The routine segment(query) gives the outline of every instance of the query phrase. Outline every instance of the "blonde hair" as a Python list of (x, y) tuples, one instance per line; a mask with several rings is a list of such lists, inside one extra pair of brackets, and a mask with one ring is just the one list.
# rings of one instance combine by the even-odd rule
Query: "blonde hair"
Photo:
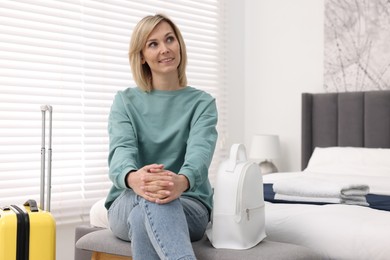
[(142, 64), (142, 51), (147, 41), (148, 37), (155, 27), (163, 21), (167, 22), (172, 28), (180, 46), (180, 50), (181, 60), (179, 65), (177, 69), (178, 71), (179, 82), (180, 86), (186, 86), (187, 84), (186, 70), (187, 58), (186, 48), (184, 40), (179, 29), (169, 18), (164, 15), (160, 14), (146, 16), (141, 20), (140, 20), (134, 29), (131, 39), (129, 49), (129, 59), (133, 77), (136, 83), (139, 87), (145, 91), (149, 92), (153, 89), (152, 82), (152, 74), (149, 65), (146, 63)]

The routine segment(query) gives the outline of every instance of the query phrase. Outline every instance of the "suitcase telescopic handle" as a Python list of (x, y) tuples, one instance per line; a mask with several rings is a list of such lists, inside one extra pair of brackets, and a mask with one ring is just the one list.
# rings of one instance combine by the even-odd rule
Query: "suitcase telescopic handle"
[[(42, 129), (41, 152), (41, 174), (40, 197), (40, 206), (42, 210), (50, 211), (51, 197), (51, 185), (52, 151), (52, 114), (53, 108), (49, 105), (41, 105), (42, 121)], [(45, 186), (46, 188), (45, 181), (45, 169), (46, 139), (46, 111), (50, 112), (49, 113), (49, 121), (48, 154), (48, 173), (47, 194), (46, 209), (45, 206)]]

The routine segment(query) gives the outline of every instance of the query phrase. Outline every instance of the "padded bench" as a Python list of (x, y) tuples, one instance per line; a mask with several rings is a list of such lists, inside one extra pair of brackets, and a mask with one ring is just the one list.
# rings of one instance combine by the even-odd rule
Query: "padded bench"
[[(90, 224), (76, 227), (75, 234), (75, 260), (130, 260), (132, 255), (130, 242), (123, 241), (114, 236), (110, 229), (108, 229), (108, 223), (107, 212), (104, 206), (104, 198), (93, 205), (90, 211)], [(244, 250), (218, 249), (214, 248), (205, 235), (203, 239), (192, 243), (197, 259), (202, 260), (239, 260), (243, 259), (248, 260), (296, 260), (314, 260), (321, 259), (320, 256), (309, 249), (301, 246), (278, 242), (269, 241), (265, 239), (256, 246), (250, 249)]]
[[(193, 242), (194, 251), (198, 260), (236, 260), (240, 259), (251, 260), (295, 260), (311, 260), (322, 259), (319, 255), (304, 247), (296, 245), (264, 240), (256, 246), (250, 249), (246, 250), (216, 249), (212, 246), (206, 236), (202, 240)], [(89, 226), (77, 226), (75, 234), (75, 260), (103, 260), (107, 259), (116, 260), (120, 260), (131, 259), (131, 248), (130, 243), (116, 238), (108, 228), (100, 228)]]

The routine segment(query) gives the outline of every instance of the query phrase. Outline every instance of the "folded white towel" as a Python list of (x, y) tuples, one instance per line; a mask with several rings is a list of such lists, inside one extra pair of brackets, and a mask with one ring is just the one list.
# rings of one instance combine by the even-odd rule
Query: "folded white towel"
[(319, 202), (332, 203), (341, 203), (357, 205), (363, 205), (367, 206), (366, 196), (369, 191), (369, 186), (365, 184), (349, 183), (338, 181), (326, 180), (308, 175), (304, 175), (294, 178), (284, 179), (276, 181), (273, 185), (273, 189), (275, 193), (275, 199), (280, 199), (281, 195), (286, 200)]
[(345, 204), (352, 205), (369, 206), (365, 197), (363, 196), (358, 197), (360, 198), (349, 199), (349, 198), (345, 199), (328, 197), (311, 197), (297, 196), (281, 194), (276, 193), (274, 198), (277, 200), (291, 201), (302, 202), (307, 202), (324, 203)]

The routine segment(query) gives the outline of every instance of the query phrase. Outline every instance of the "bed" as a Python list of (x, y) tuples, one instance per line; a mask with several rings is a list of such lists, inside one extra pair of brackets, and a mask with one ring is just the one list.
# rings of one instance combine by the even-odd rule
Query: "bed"
[[(274, 241), (291, 243), (307, 247), (318, 253), (325, 259), (390, 259), (390, 91), (378, 91), (312, 94), (308, 93), (302, 94), (302, 172), (276, 173), (263, 176), (266, 205), (266, 228), (267, 238)], [(364, 200), (358, 203), (328, 202), (306, 199), (306, 193), (295, 196), (279, 197), (286, 189), (279, 194), (274, 189), (290, 183), (287, 191), (303, 193), (305, 189), (297, 186), (303, 184), (302, 179), (309, 180), (324, 181), (325, 190), (332, 186), (343, 187), (350, 185), (369, 188), (362, 195)], [(313, 184), (315, 195), (322, 198), (328, 194), (315, 182), (305, 182)], [(317, 194), (321, 190), (321, 197)]]

